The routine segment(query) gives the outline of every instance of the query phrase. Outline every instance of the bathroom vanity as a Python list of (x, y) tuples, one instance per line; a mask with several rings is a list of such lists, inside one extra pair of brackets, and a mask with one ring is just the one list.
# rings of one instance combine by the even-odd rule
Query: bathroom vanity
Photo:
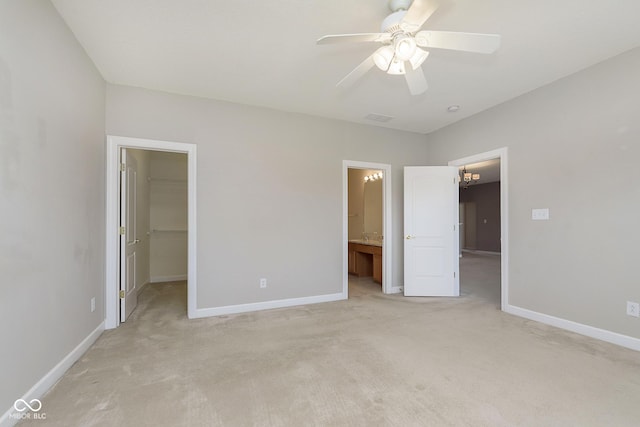
[(374, 281), (382, 284), (382, 242), (375, 240), (349, 240), (348, 245), (348, 272), (359, 277), (372, 277)]

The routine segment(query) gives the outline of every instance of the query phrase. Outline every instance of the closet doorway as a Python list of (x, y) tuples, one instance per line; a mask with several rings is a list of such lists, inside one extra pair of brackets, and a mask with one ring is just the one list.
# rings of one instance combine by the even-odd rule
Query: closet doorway
[[(133, 293), (138, 294), (147, 283), (187, 280), (187, 316), (193, 318), (196, 310), (196, 233), (195, 210), (196, 149), (194, 144), (189, 144), (111, 136), (107, 138), (106, 265), (106, 304), (105, 329), (116, 328), (133, 311), (135, 300)], [(136, 166), (136, 178), (135, 197), (121, 197), (124, 191), (131, 190), (132, 186), (126, 185), (128, 176), (132, 175), (127, 169), (126, 160), (133, 160)], [(135, 260), (122, 261), (123, 247), (135, 245)], [(122, 221), (128, 218), (128, 211), (134, 211), (136, 220), (134, 235), (126, 231), (132, 229), (131, 220), (126, 228)], [(128, 293), (131, 297), (128, 302), (124, 297)]]
[(186, 154), (160, 151), (126, 148), (121, 148), (120, 155), (122, 164), (121, 171), (120, 200), (121, 218), (120, 273), (121, 288), (125, 289), (124, 298), (120, 295), (120, 321), (125, 323), (136, 308), (138, 296), (149, 283), (163, 283), (181, 288), (184, 283), (166, 283), (187, 281), (187, 215), (188, 211), (187, 184), (188, 159)]

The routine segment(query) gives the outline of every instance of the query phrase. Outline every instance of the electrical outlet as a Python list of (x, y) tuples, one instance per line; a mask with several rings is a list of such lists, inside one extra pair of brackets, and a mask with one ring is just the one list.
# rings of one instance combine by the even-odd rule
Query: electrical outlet
[(93, 297), (92, 299), (91, 297), (90, 306), (91, 312), (94, 312), (96, 307), (95, 302), (95, 297)]
[(265, 278), (261, 278), (259, 282), (260, 286), (260, 288), (266, 288), (267, 286), (267, 279)]
[(547, 208), (543, 208), (539, 209), (532, 209), (532, 215), (531, 213), (532, 220), (549, 220), (549, 209)]
[(627, 315), (635, 317), (640, 317), (640, 304), (636, 302), (627, 301)]

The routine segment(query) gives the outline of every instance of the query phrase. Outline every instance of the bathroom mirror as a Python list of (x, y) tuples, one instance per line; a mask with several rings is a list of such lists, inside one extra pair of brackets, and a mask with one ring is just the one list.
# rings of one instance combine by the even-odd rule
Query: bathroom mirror
[(376, 236), (379, 240), (382, 236), (383, 222), (383, 180), (382, 171), (369, 171), (369, 174), (364, 176), (375, 177), (364, 181), (363, 208), (363, 231), (368, 237), (374, 239)]

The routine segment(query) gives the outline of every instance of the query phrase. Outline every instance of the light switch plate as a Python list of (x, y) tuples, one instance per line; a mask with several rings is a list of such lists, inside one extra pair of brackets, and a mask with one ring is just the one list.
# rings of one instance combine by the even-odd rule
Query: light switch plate
[(532, 211), (531, 216), (532, 220), (549, 220), (549, 209), (547, 208), (539, 208), (535, 209), (532, 209)]

